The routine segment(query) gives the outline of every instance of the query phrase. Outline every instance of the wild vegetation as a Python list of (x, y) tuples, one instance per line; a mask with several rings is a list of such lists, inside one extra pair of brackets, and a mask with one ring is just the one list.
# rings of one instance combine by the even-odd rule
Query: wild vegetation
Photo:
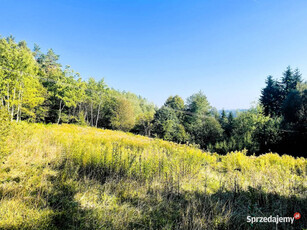
[(307, 115), (307, 87), (298, 70), (293, 71), (289, 66), (280, 82), (269, 76), (257, 106), (234, 116), (225, 112), (220, 113), (210, 105), (204, 93), (198, 92), (189, 97), (186, 102), (179, 96), (170, 96), (159, 109), (145, 99), (130, 92), (121, 92), (108, 87), (103, 80), (97, 81), (92, 77), (85, 81), (67, 65), (64, 69), (58, 61), (59, 57), (50, 49), (45, 55), (36, 44), (32, 52), (24, 42), (16, 43), (13, 37), (0, 38), (0, 229), (269, 229), (276, 228), (276, 224), (248, 224), (246, 216), (292, 216), (297, 211), (304, 215), (293, 224), (279, 223), (278, 229), (301, 229), (306, 226), (306, 169)]
[[(231, 152), (224, 156), (205, 152), (194, 147), (135, 135), (119, 131), (103, 130), (84, 126), (68, 125), (46, 125), (21, 122), (15, 125), (6, 136), (5, 145), (8, 149), (1, 156), (0, 183), (0, 229), (208, 229), (272, 229), (276, 224), (255, 223), (252, 225), (246, 222), (247, 215), (256, 216), (266, 216), (275, 215), (292, 217), (295, 212), (306, 213), (306, 169), (307, 163), (305, 158), (295, 158), (291, 156), (270, 153), (258, 156), (246, 156), (246, 152)], [(300, 220), (296, 220), (294, 224), (282, 223), (278, 225), (278, 229), (299, 229), (306, 227), (307, 217), (303, 215)]]
[(230, 151), (247, 149), (248, 154), (259, 154), (271, 151), (299, 156), (306, 154), (307, 130), (307, 98), (307, 84), (303, 81), (299, 70), (292, 70), (289, 66), (283, 74), (281, 81), (275, 80), (270, 75), (266, 82), (266, 87), (262, 90), (259, 104), (247, 111), (239, 113), (234, 117), (232, 113), (227, 114), (223, 110), (221, 114), (210, 105), (204, 93), (198, 92), (189, 97), (186, 102), (178, 95), (169, 97), (161, 108), (156, 107), (145, 99), (130, 92), (122, 92), (109, 88), (102, 79), (97, 82), (93, 77), (84, 82), (79, 74), (67, 66), (63, 69), (59, 61), (59, 57), (51, 48), (45, 55), (36, 44), (33, 51), (29, 49), (24, 41), (16, 43), (13, 37), (0, 38), (0, 107), (6, 109), (10, 115), (10, 119), (16, 121), (25, 120), (30, 122), (84, 124), (95, 127), (126, 131), (180, 143), (192, 143), (204, 150), (224, 154)]

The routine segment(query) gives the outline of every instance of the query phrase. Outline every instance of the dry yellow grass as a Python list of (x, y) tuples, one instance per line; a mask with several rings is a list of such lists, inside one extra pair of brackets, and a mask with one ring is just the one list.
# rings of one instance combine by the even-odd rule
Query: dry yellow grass
[[(246, 214), (263, 216), (276, 215), (293, 215), (295, 210), (306, 214), (306, 171), (307, 163), (305, 158), (297, 158), (270, 153), (259, 156), (248, 156), (243, 152), (233, 152), (223, 156), (204, 152), (191, 146), (181, 145), (156, 139), (152, 139), (127, 133), (72, 125), (46, 125), (21, 123), (15, 125), (5, 143), (8, 151), (1, 156), (0, 180), (0, 229), (144, 229), (223, 229), (236, 228), (248, 229), (252, 227), (246, 223)], [(294, 227), (301, 228), (307, 223), (304, 216)], [(270, 229), (272, 225), (257, 225), (253, 229)]]

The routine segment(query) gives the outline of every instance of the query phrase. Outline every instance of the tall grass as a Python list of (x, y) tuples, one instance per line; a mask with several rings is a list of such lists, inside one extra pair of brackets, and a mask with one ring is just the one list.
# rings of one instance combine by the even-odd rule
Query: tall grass
[(46, 125), (22, 123), (14, 126), (4, 143), (9, 152), (2, 155), (0, 173), (0, 229), (235, 229), (271, 229), (276, 225), (260, 223), (251, 225), (246, 222), (246, 215), (261, 216), (277, 215), (282, 216), (292, 216), (296, 212), (302, 213), (302, 218), (291, 225), (283, 223), (278, 226), (283, 229), (300, 229), (306, 226), (306, 174), (307, 163), (305, 158), (298, 158), (270, 153), (259, 156), (246, 156), (246, 152), (231, 152), (224, 156), (205, 152), (193, 147), (121, 132), (69, 125)]

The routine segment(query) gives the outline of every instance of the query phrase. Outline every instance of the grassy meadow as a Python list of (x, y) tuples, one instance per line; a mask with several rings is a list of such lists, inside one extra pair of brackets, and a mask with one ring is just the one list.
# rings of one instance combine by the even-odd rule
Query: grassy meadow
[[(306, 172), (307, 162), (305, 158), (295, 158), (291, 156), (269, 153), (258, 156), (247, 156), (245, 152), (232, 152), (225, 155), (204, 152), (194, 147), (135, 135), (118, 131), (113, 131), (73, 125), (46, 125), (22, 122), (12, 125), (5, 138), (1, 139), (3, 148), (0, 157), (0, 229), (301, 229), (307, 227)], [(288, 223), (272, 224), (259, 223), (249, 224), (246, 220), (247, 215), (256, 216), (292, 216), (296, 211), (302, 214), (301, 220), (295, 220), (293, 225)]]

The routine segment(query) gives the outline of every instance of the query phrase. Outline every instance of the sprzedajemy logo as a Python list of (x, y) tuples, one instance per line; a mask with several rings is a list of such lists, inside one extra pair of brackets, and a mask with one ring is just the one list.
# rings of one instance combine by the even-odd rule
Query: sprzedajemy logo
[(297, 220), (301, 218), (301, 214), (298, 212), (296, 212), (293, 217), (281, 217), (277, 215), (278, 216), (261, 217), (257, 217), (247, 216), (247, 223), (252, 223), (250, 224), (257, 223), (277, 223), (275, 224), (284, 223), (289, 223), (293, 224), (295, 218), (295, 220)]

